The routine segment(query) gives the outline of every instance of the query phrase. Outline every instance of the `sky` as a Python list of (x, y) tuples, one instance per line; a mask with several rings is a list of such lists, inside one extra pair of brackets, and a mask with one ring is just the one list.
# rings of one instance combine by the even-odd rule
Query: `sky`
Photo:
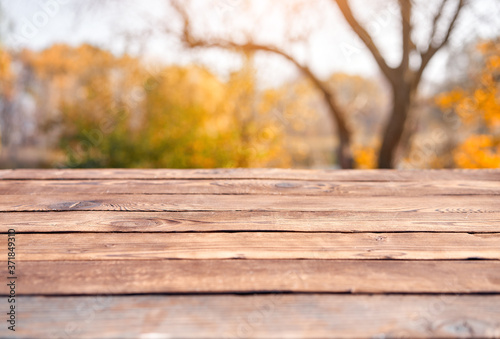
[[(142, 57), (146, 60), (167, 64), (186, 64), (192, 62), (202, 63), (223, 77), (239, 67), (242, 59), (237, 55), (224, 51), (183, 51), (173, 36), (165, 33), (164, 27), (175, 31), (179, 25), (178, 18), (163, 0), (91, 0), (83, 2), (76, 0), (0, 0), (3, 9), (1, 42), (11, 48), (29, 48), (39, 50), (47, 47), (54, 43), (65, 43), (73, 45), (88, 43), (109, 49), (118, 54), (125, 51)], [(304, 45), (290, 47), (291, 52), (302, 61), (307, 62), (315, 73), (324, 78), (334, 72), (342, 72), (372, 77), (380, 76), (372, 57), (344, 21), (337, 9), (328, 0), (309, 0), (316, 5), (299, 6), (300, 15), (294, 16), (292, 23), (284, 19), (283, 4), (291, 0), (193, 0), (192, 11), (200, 34), (231, 35), (236, 39), (243, 39), (242, 31), (251, 31), (261, 41), (283, 45), (283, 36), (293, 36), (312, 31)], [(446, 79), (445, 68), (449, 52), (459, 51), (465, 44), (477, 38), (491, 38), (500, 34), (500, 0), (473, 0), (473, 10), (464, 15), (448, 49), (436, 57), (424, 76), (428, 84), (440, 83)], [(391, 65), (397, 65), (400, 42), (398, 33), (399, 21), (397, 8), (391, 0), (353, 0), (353, 8), (355, 13), (365, 25)], [(279, 56), (259, 55), (256, 61), (261, 81), (271, 87), (296, 76), (296, 69)], [(436, 0), (417, 0), (415, 23), (418, 40), (424, 41), (429, 29), (428, 15), (437, 4)], [(450, 13), (451, 7), (445, 9), (444, 17)], [(139, 32), (150, 32), (144, 36)]]

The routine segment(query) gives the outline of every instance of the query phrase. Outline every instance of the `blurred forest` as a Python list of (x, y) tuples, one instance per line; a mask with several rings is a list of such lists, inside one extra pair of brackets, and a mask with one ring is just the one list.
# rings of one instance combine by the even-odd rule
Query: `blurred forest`
[[(0, 131), (1, 135), (0, 168), (29, 167), (78, 167), (209, 168), (224, 167), (375, 168), (381, 165), (379, 156), (387, 134), (386, 125), (394, 106), (390, 87), (383, 78), (336, 72), (325, 78), (304, 75), (309, 69), (297, 62), (301, 73), (277, 86), (264, 86), (259, 82), (257, 56), (263, 50), (252, 40), (222, 46), (219, 40), (196, 40), (187, 29), (187, 16), (179, 35), (186, 49), (202, 49), (215, 47), (202, 45), (217, 41), (218, 48), (229, 49), (240, 56), (241, 64), (225, 78), (202, 63), (167, 64), (146, 62), (139, 54), (119, 53), (88, 43), (76, 44), (57, 43), (40, 50), (0, 45)], [(500, 38), (484, 40), (478, 38), (458, 51), (465, 62), (458, 77), (451, 77), (425, 93), (412, 87), (410, 105), (389, 160), (392, 168), (500, 168)], [(335, 103), (349, 133), (348, 153), (352, 155), (352, 164), (342, 165), (339, 151), (339, 126), (324, 95), (334, 93)], [(410, 69), (393, 68), (403, 79)], [(448, 62), (452, 70), (458, 57), (450, 57)], [(179, 15), (188, 15), (184, 7)]]

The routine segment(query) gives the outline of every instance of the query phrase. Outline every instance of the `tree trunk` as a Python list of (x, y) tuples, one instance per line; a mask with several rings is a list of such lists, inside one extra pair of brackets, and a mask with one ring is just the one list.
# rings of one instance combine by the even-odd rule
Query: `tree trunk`
[(337, 162), (342, 169), (352, 169), (354, 166), (354, 162), (352, 154), (351, 145), (351, 133), (344, 118), (347, 115), (342, 110), (335, 100), (331, 93), (323, 90), (325, 97), (329, 113), (335, 126), (333, 127), (337, 130), (338, 140), (339, 143), (334, 153), (337, 159)]
[(354, 165), (354, 162), (351, 150), (350, 134), (346, 131), (340, 131), (340, 128), (338, 128), (339, 143), (338, 147), (336, 151), (337, 160), (339, 165), (342, 169), (352, 169)]
[(394, 156), (402, 135), (409, 110), (411, 101), (411, 90), (409, 86), (402, 81), (393, 86), (393, 108), (386, 127), (381, 148), (379, 153), (378, 166), (380, 168), (393, 168), (394, 164)]

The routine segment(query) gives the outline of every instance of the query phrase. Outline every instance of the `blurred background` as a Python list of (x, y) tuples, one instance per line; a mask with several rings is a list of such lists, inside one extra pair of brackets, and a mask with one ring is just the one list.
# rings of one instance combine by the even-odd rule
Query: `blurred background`
[(186, 168), (247, 167), (327, 168), (499, 168), (500, 162), (500, 0), (198, 0), (86, 0), (0, 0), (0, 168), (38, 167), (43, 168), (85, 167)]

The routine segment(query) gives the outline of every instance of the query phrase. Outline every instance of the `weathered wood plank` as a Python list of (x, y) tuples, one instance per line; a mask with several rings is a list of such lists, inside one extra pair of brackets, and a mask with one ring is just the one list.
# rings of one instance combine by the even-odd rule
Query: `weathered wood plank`
[(12, 227), (19, 233), (62, 232), (201, 232), (228, 231), (274, 231), (323, 232), (464, 232), (486, 233), (500, 232), (500, 213), (447, 213), (425, 212), (360, 212), (338, 211), (333, 212), (255, 211), (179, 212), (166, 212), (76, 211), (66, 212), (46, 212), (42, 213), (24, 212), (8, 212), (0, 213), (0, 233), (5, 233)]
[(241, 195), (256, 194), (279, 195), (297, 195), (306, 196), (310, 195), (365, 196), (424, 196), (447, 195), (500, 195), (500, 181), (484, 181), (480, 180), (470, 181), (427, 181), (423, 183), (418, 181), (372, 182), (355, 182), (343, 181), (339, 182), (325, 181), (283, 180), (251, 180), (247, 179), (223, 180), (186, 180), (181, 179), (177, 180), (0, 180), (0, 192), (11, 195), (34, 194), (108, 194), (224, 194)]
[(138, 179), (142, 180), (155, 179), (281, 179), (299, 180), (374, 181), (399, 181), (440, 180), (485, 180), (500, 181), (500, 169), (471, 170), (465, 169), (443, 170), (322, 170), (278, 169), (17, 169), (15, 170), (0, 170), (0, 179), (22, 179), (26, 180), (65, 179), (85, 180), (94, 179)]
[[(422, 338), (426, 337), (441, 338), (467, 337), (472, 338), (497, 338), (500, 333), (500, 296), (467, 296), (349, 295), (294, 295), (273, 294), (244, 296), (227, 295), (221, 296), (115, 296), (83, 297), (19, 297), (19, 311), (22, 316), (15, 333), (17, 337), (69, 338), (286, 338)], [(0, 337), (13, 336), (3, 325), (0, 329)]]
[[(18, 264), (18, 278), (21, 283), (17, 291), (17, 295), (54, 295), (170, 293), (251, 293), (274, 292), (372, 293), (500, 293), (500, 261), (430, 261), (346, 260), (182, 260), (132, 261), (128, 260), (112, 261), (23, 261)], [(7, 265), (1, 264), (0, 269), (2, 276), (7, 277)], [(1, 293), (8, 292), (2, 288)]]
[[(450, 233), (322, 233), (245, 232), (241, 233), (164, 233), (160, 235), (156, 233), (82, 233), (77, 235), (73, 233), (65, 234), (18, 234), (16, 238), (16, 252), (21, 260), (35, 261), (50, 260), (111, 260), (128, 259), (132, 260), (147, 259), (322, 259), (465, 259), (469, 258), (500, 259), (500, 233), (484, 234)], [(7, 256), (7, 247), (0, 247), (0, 259)], [(0, 239), (5, 244), (7, 235), (1, 234)]]
[(500, 213), (500, 200), (497, 196), (481, 195), (473, 197), (467, 196), (409, 197), (392, 196), (380, 197), (323, 196), (309, 196), (305, 198), (300, 196), (240, 195), (147, 195), (97, 194), (93, 195), (71, 194), (59, 194), (57, 195), (0, 195), (0, 211), (4, 212), (15, 211), (70, 211), (75, 210), (98, 211), (148, 211), (152, 212), (169, 211), (246, 211), (252, 210), (267, 211), (327, 211), (392, 212), (396, 213), (416, 211), (423, 212), (452, 213)]

